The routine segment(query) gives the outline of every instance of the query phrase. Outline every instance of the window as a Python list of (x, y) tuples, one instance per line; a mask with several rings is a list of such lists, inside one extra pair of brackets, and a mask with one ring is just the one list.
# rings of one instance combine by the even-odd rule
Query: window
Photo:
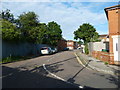
[(69, 44), (70, 45), (72, 45), (71, 41)]
[(118, 51), (118, 43), (116, 43), (116, 51)]

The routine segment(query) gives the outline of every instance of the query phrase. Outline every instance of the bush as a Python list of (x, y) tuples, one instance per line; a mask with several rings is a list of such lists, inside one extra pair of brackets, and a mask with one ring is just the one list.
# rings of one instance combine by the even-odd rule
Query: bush
[(10, 55), (9, 57), (3, 58), (1, 63), (7, 63), (16, 61), (20, 60), (20, 57), (18, 56), (12, 56)]
[(109, 62), (104, 62), (105, 65), (109, 64), (107, 63)]
[(86, 44), (85, 47), (85, 54), (89, 54), (88, 44)]
[(3, 24), (0, 24), (0, 28), (2, 29), (2, 38), (3, 40), (12, 41), (18, 41), (20, 38), (21, 32), (18, 30), (17, 30), (16, 26), (12, 23), (6, 20), (1, 19), (0, 22), (1, 23)]

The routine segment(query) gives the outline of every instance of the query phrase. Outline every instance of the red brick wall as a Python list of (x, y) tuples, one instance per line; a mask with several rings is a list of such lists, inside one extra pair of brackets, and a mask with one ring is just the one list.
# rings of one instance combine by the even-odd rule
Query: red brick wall
[(59, 40), (61, 41), (58, 41), (58, 45), (57, 48), (58, 46), (58, 51), (60, 51), (67, 47), (67, 41), (63, 40)]
[(110, 10), (112, 9), (107, 10), (108, 14), (108, 18), (109, 30), (109, 56), (110, 64), (114, 64), (114, 58), (113, 45), (113, 41), (112, 36), (115, 35), (120, 35), (120, 7), (119, 9), (117, 8), (118, 9), (114, 9)]
[(93, 57), (105, 62), (109, 62), (110, 59), (109, 54), (108, 52), (97, 51), (93, 51), (92, 54)]
[[(113, 42), (112, 35), (120, 35), (120, 28), (119, 30), (120, 26), (120, 19), (119, 21), (120, 18), (117, 17), (120, 17), (120, 9), (115, 9), (113, 10), (108, 10), (108, 16), (109, 30), (109, 35), (110, 45), (109, 43), (110, 47), (109, 45), (110, 49), (110, 53), (113, 53)], [(118, 12), (119, 12), (119, 13), (118, 14)]]
[(109, 30), (109, 34), (112, 35), (116, 35), (120, 34), (119, 30), (118, 29), (119, 24), (118, 23), (118, 17), (120, 14), (119, 15), (118, 10), (120, 10), (120, 9), (116, 9), (112, 10), (108, 10), (108, 16)]
[(67, 41), (67, 47), (72, 47), (74, 50), (74, 42), (72, 41)]

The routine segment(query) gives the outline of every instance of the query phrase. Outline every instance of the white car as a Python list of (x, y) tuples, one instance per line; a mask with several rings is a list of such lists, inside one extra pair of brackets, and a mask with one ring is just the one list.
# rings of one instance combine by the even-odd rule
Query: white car
[(81, 49), (81, 47), (76, 48), (79, 49)]
[(50, 47), (42, 47), (41, 50), (41, 54), (52, 54), (52, 51)]

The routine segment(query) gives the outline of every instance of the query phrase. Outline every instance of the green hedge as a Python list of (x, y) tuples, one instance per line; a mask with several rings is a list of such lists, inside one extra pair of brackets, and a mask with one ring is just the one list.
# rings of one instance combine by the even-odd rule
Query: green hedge
[(85, 44), (85, 54), (89, 54), (88, 44)]

